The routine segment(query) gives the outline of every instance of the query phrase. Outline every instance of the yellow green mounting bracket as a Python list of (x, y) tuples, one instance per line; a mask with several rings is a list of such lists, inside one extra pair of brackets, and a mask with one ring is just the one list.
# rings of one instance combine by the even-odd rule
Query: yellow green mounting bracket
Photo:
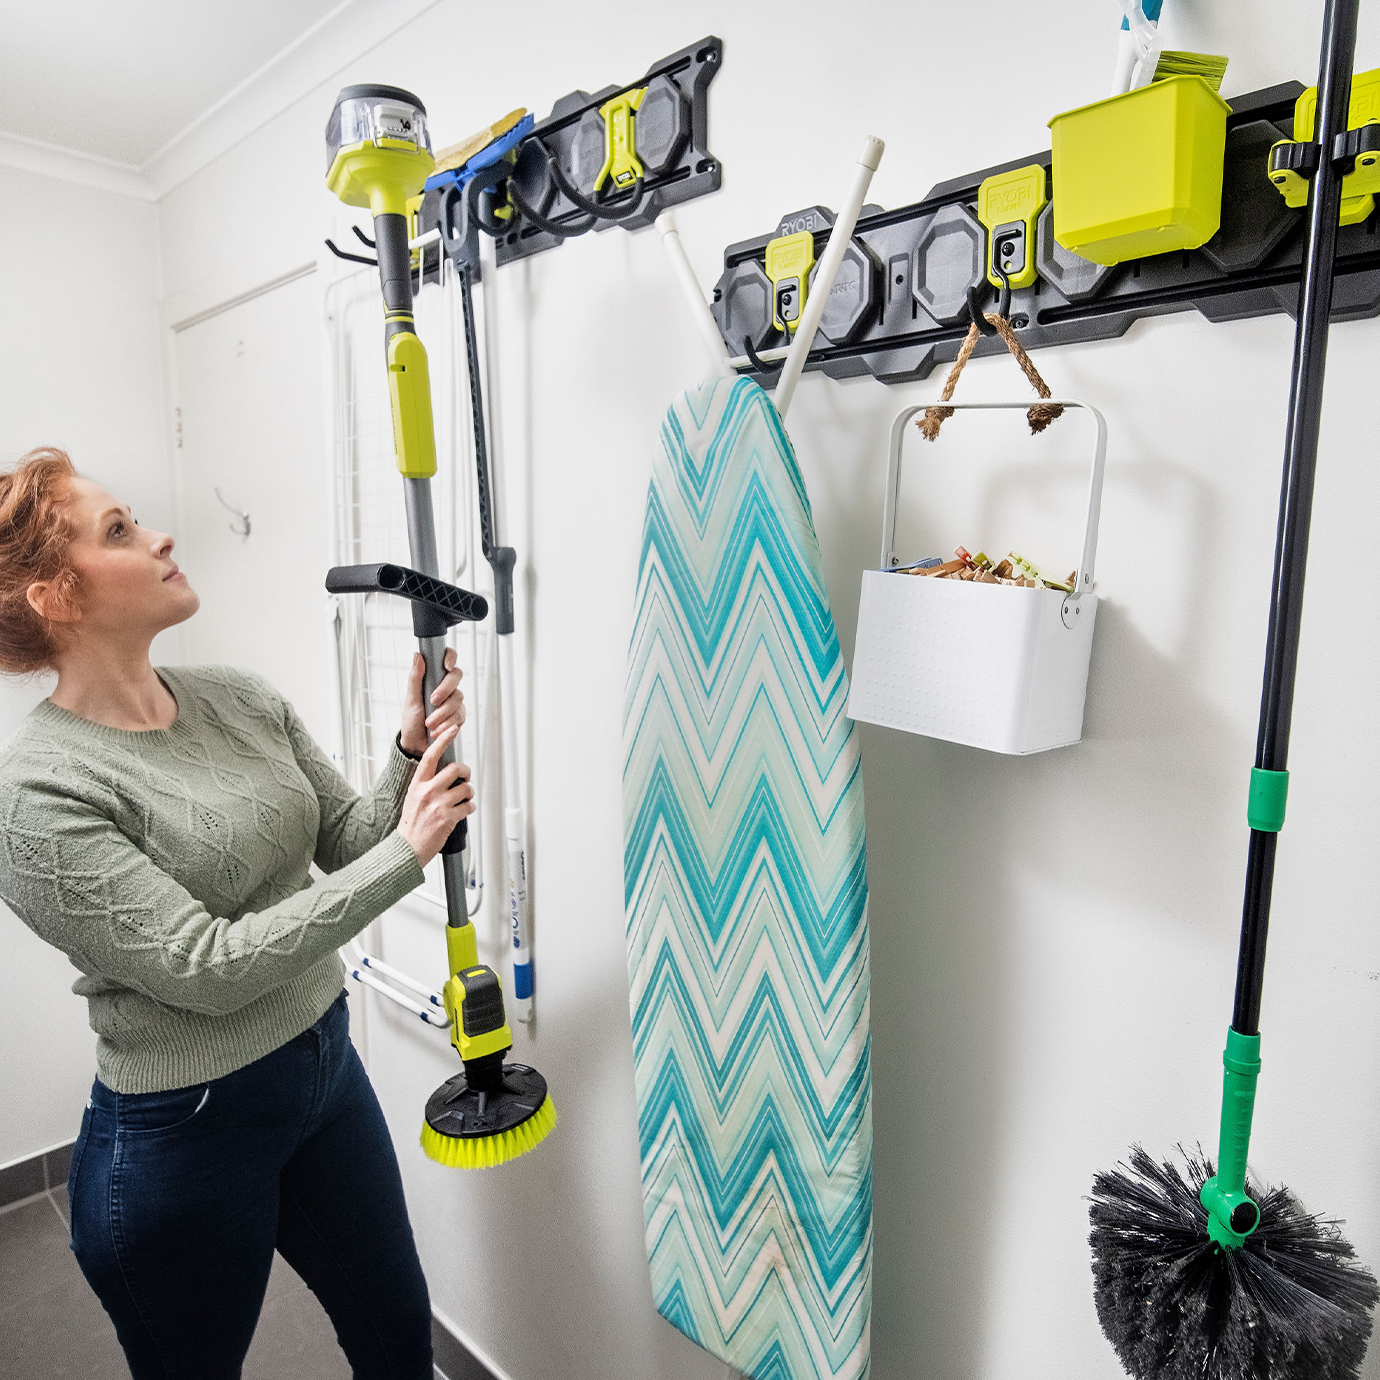
[(1038, 275), (1035, 258), (1035, 220), (1047, 201), (1045, 168), (1038, 163), (992, 175), (979, 185), (977, 206), (978, 218), (988, 232), (987, 255), (987, 280), (995, 287), (1001, 288), (1003, 282), (995, 269), (998, 264), (1007, 276), (1012, 289), (1031, 287)]
[(785, 332), (795, 331), (809, 293), (809, 276), (815, 262), (813, 234), (809, 231), (800, 232), (775, 238), (768, 243), (765, 254), (765, 271), (772, 284), (773, 327), (778, 331)]
[[(1295, 103), (1293, 141), (1279, 141), (1270, 150), (1268, 166), (1270, 179), (1291, 208), (1303, 208), (1308, 204), (1311, 178), (1307, 159), (1299, 156), (1300, 145), (1310, 145), (1315, 137), (1317, 90), (1315, 86), (1305, 90)], [(1380, 137), (1364, 139), (1356, 154), (1353, 169), (1344, 176), (1339, 225), (1349, 225), (1364, 221), (1375, 208), (1375, 194), (1380, 193)], [(1380, 126), (1380, 72), (1380, 68), (1353, 76), (1348, 118), (1348, 131), (1364, 130), (1368, 126)]]
[(599, 112), (605, 122), (605, 160), (593, 184), (593, 190), (597, 192), (610, 177), (616, 188), (622, 189), (630, 186), (646, 174), (636, 154), (636, 138), (635, 117), (648, 88), (641, 87), (615, 97), (600, 107)]

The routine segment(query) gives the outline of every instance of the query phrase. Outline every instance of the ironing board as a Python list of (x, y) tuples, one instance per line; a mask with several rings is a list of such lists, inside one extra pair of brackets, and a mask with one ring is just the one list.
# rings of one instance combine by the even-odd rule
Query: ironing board
[(656, 1308), (677, 1329), (754, 1380), (854, 1379), (868, 1374), (872, 1225), (869, 985), (863, 798), (858, 736), (846, 715), (847, 678), (826, 596), (819, 548), (802, 479), (782, 422), (764, 391), (747, 379), (720, 379), (684, 393), (666, 414), (648, 494), (624, 714), (625, 902), (647, 1251)]

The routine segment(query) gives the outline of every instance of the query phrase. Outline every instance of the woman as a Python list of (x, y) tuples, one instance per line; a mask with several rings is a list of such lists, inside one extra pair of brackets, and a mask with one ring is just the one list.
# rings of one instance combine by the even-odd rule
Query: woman
[[(284, 700), (260, 677), (225, 667), (153, 669), (148, 656), (153, 636), (195, 614), (199, 600), (172, 558), (172, 538), (139, 526), (125, 506), (76, 472), (63, 451), (41, 448), (0, 477), (0, 671), (57, 670), (57, 684), (0, 754), (0, 895), (28, 926), (71, 957), (97, 1034), (97, 1075), (74, 1151), (69, 1183), (73, 1251), (113, 1321), (134, 1377), (237, 1377), (252, 1338), (276, 1246), (324, 1303), (356, 1376), (431, 1380), (430, 1310), (390, 1138), (369, 1081), (350, 1042), (338, 947), (413, 889), (455, 825), (474, 809), (467, 767), (438, 764), (464, 717), (452, 652), (429, 714), (423, 708), (421, 657), (413, 665), (400, 734), (376, 788), (363, 798), (348, 787)], [(327, 876), (311, 883), (313, 860)]]

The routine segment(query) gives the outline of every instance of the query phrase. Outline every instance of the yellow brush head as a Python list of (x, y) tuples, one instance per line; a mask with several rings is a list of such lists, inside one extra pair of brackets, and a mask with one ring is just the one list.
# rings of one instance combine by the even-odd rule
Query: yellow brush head
[(435, 169), (438, 173), (463, 166), (471, 158), (513, 128), (527, 113), (526, 108), (520, 108), (509, 113), (489, 126), (462, 142), (443, 149), (437, 154)]
[(512, 1129), (488, 1137), (454, 1137), (441, 1134), (424, 1121), (420, 1141), (424, 1153), (433, 1160), (449, 1167), (472, 1168), (494, 1167), (512, 1160), (536, 1147), (556, 1124), (557, 1117), (553, 1102), (548, 1095), (536, 1113)]

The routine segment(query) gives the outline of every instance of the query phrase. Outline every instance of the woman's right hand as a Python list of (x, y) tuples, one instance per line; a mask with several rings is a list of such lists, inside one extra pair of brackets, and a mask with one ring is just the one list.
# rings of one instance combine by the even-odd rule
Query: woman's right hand
[(458, 727), (453, 725), (440, 734), (428, 747), (419, 762), (404, 799), (398, 830), (409, 843), (422, 867), (434, 858), (459, 822), (475, 811), (473, 786), (469, 783), (470, 768), (462, 763), (441, 764), (441, 755), (456, 738)]

